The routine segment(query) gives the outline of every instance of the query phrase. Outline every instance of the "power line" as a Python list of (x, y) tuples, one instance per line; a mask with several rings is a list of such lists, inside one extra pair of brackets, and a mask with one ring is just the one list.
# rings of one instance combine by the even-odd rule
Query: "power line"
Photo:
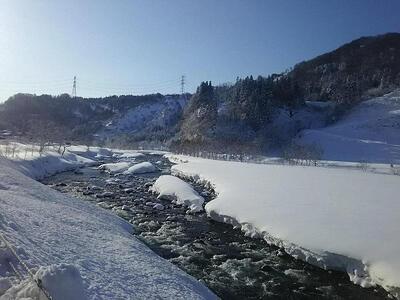
[(70, 79), (52, 79), (54, 80), (38, 81), (21, 80), (19, 81), (12, 81), (4, 80), (6, 81), (0, 80), (2, 85), (6, 84), (7, 85), (33, 85), (52, 84), (60, 84), (70, 82)]
[[(155, 82), (149, 82), (140, 84), (134, 83), (121, 83), (105, 82), (104, 84), (99, 81), (93, 81), (80, 78), (79, 83), (80, 93), (85, 92), (85, 94), (94, 92), (96, 94), (122, 94), (126, 95), (131, 94), (142, 95), (146, 94), (167, 93), (167, 91), (172, 94), (179, 83), (180, 92), (184, 94), (187, 81), (184, 75), (179, 78)], [(23, 81), (19, 82), (13, 82), (7, 81), (3, 82), (0, 78), (0, 92), (7, 92), (11, 94), (22, 93), (41, 94), (61, 94), (66, 92), (66, 90), (71, 89), (71, 82), (69, 79), (69, 83), (63, 79), (55, 79), (54, 81), (30, 82)], [(74, 75), (72, 84), (71, 97), (73, 98), (77, 97), (77, 77)]]
[(147, 86), (143, 85), (143, 86), (136, 85), (138, 86), (130, 85), (132, 86), (106, 86), (97, 84), (89, 83), (85, 81), (80, 80), (80, 87), (86, 87), (93, 88), (101, 90), (127, 90), (148, 89), (154, 89), (167, 87), (172, 86), (176, 86), (179, 82), (177, 81), (169, 83), (155, 84)]

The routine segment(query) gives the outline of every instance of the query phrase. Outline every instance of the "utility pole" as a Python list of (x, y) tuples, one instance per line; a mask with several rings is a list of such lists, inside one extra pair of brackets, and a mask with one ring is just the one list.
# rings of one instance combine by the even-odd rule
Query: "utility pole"
[(184, 87), (185, 85), (185, 76), (183, 75), (182, 74), (180, 83), (181, 87), (181, 94), (183, 95), (185, 91)]
[(76, 76), (74, 76), (73, 81), (73, 85), (71, 97), (74, 98), (76, 98), (77, 94), (76, 85)]

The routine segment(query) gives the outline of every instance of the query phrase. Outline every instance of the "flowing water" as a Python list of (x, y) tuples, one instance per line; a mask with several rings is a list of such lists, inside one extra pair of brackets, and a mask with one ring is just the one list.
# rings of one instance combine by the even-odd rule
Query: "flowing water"
[[(205, 213), (188, 214), (185, 208), (166, 201), (159, 200), (148, 191), (150, 185), (162, 174), (169, 174), (171, 163), (160, 155), (147, 155), (135, 161), (150, 161), (160, 168), (159, 172), (141, 175), (122, 175), (114, 176), (99, 171), (94, 167), (86, 167), (78, 171), (61, 173), (43, 180), (43, 183), (51, 186), (61, 192), (70, 194), (87, 201), (91, 201), (106, 209), (111, 209), (117, 214), (131, 223), (134, 228), (134, 235), (148, 245), (152, 250), (204, 283), (222, 299), (376, 299), (384, 299), (388, 297), (387, 293), (380, 287), (365, 289), (351, 283), (344, 272), (326, 271), (290, 257), (277, 247), (271, 246), (262, 240), (245, 237), (242, 232), (229, 225), (216, 222), (208, 218)], [(209, 202), (215, 196), (212, 191), (207, 191), (204, 187), (193, 184), (196, 190)], [(163, 211), (153, 208), (156, 202), (164, 206)]]

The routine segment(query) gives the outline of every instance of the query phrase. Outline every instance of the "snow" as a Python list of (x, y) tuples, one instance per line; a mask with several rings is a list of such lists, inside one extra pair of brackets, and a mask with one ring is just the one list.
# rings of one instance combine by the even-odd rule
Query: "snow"
[(155, 209), (160, 210), (164, 210), (164, 206), (161, 204), (157, 203), (152, 207)]
[(283, 247), (288, 254), (318, 266), (346, 271), (353, 282), (363, 286), (381, 285), (399, 296), (400, 278), (400, 204), (397, 197), (400, 193), (400, 176), (376, 174), (355, 170), (332, 168), (253, 164), (247, 163), (219, 161), (197, 158), (169, 155), (170, 160), (179, 164), (172, 166), (173, 174), (206, 183), (212, 184), (218, 196), (206, 204), (205, 209), (208, 215), (213, 219), (240, 227), (248, 236), (264, 238), (267, 242)]
[(167, 128), (178, 121), (180, 116), (187, 101), (181, 97), (176, 98), (172, 97), (163, 97), (156, 101), (142, 104), (130, 109), (112, 120), (112, 124), (108, 124), (99, 134), (102, 136), (110, 136), (121, 133), (129, 133), (129, 134), (146, 131), (150, 134), (154, 128)]
[(288, 109), (282, 108), (276, 109), (272, 116), (272, 122), (269, 127), (268, 134), (273, 134), (275, 139), (290, 139), (296, 135), (300, 130), (314, 128), (319, 128), (325, 126), (326, 120), (326, 113), (327, 109), (317, 109), (309, 105), (292, 111), (292, 116)]
[(335, 107), (335, 103), (331, 101), (305, 101), (305, 104), (309, 107), (317, 109), (331, 109)]
[[(21, 172), (26, 175), (37, 179), (41, 179), (45, 177), (61, 171), (73, 170), (84, 165), (90, 165), (95, 163), (93, 160), (73, 154), (68, 151), (62, 156), (56, 151), (54, 149), (48, 150), (43, 154), (39, 154), (38, 147), (19, 143), (11, 143), (8, 145), (0, 145), (0, 151), (8, 160), (2, 159), (5, 163), (9, 164), (13, 163), (13, 166)], [(6, 152), (5, 147), (11, 148), (15, 148), (15, 155), (9, 154), (5, 155)]]
[(140, 162), (142, 163), (135, 164), (127, 169), (128, 170), (124, 171), (124, 174), (138, 174), (149, 173), (157, 171), (157, 169), (152, 163), (148, 162)]
[[(37, 278), (41, 279), (45, 288), (57, 299), (161, 299), (216, 299), (215, 295), (199, 282), (170, 263), (156, 255), (133, 235), (131, 225), (122, 219), (92, 203), (82, 201), (73, 197), (65, 195), (39, 183), (34, 179), (92, 162), (70, 153), (64, 157), (50, 151), (40, 156), (35, 154), (23, 160), (18, 158), (12, 160), (0, 158), (0, 229), (2, 234), (20, 258)], [(42, 299), (37, 297), (35, 284), (28, 279), (27, 273), (5, 245), (0, 241), (0, 299)], [(20, 282), (9, 264), (10, 260), (24, 276), (24, 280)]]
[(71, 153), (86, 157), (92, 158), (99, 157), (111, 157), (111, 156), (123, 159), (128, 159), (143, 158), (144, 154), (155, 155), (164, 155), (168, 153), (167, 151), (155, 150), (154, 149), (148, 150), (142, 150), (144, 149), (137, 150), (115, 149), (104, 148), (98, 147), (91, 147), (89, 148), (85, 146), (76, 145), (68, 147), (68, 151)]
[(81, 156), (89, 158), (96, 158), (109, 157), (113, 155), (113, 150), (107, 148), (95, 147), (90, 147), (78, 145), (73, 145), (75, 146), (69, 146), (68, 148), (68, 152)]
[(323, 128), (303, 131), (298, 138), (300, 142), (308, 144), (317, 143), (324, 151), (323, 158), (327, 160), (378, 163), (400, 163), (400, 91), (396, 91), (389, 94), (360, 103), (342, 119), (333, 125)]
[(111, 163), (103, 164), (98, 167), (99, 170), (102, 170), (111, 174), (121, 173), (127, 170), (133, 164), (130, 162), (118, 162), (116, 163)]
[(120, 158), (139, 158), (144, 157), (144, 154), (139, 152), (125, 152), (118, 156)]
[[(84, 288), (84, 283), (76, 266), (67, 264), (59, 264), (57, 265), (51, 265), (47, 267), (40, 267), (34, 276), (35, 280), (41, 280), (42, 285), (52, 298), (58, 300), (68, 300), (72, 299), (77, 300), (84, 300), (88, 299)], [(47, 298), (43, 291), (40, 290), (36, 283), (29, 279), (28, 279), (15, 286), (12, 287), (0, 298), (5, 300), (18, 299), (40, 299), (47, 300)]]
[(188, 206), (191, 212), (198, 212), (203, 210), (204, 199), (193, 189), (191, 185), (180, 179), (174, 176), (168, 175), (163, 175), (158, 178), (150, 189), (154, 193), (158, 194), (158, 199), (163, 199), (167, 200), (174, 201), (178, 204)]

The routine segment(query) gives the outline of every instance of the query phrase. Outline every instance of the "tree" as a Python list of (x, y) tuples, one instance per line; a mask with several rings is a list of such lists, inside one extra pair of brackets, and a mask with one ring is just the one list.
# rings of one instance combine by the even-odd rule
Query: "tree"
[(214, 133), (217, 121), (217, 102), (214, 93), (214, 89), (211, 82), (202, 82), (195, 93), (189, 101), (188, 105), (184, 112), (184, 119), (181, 128), (180, 134), (183, 141), (188, 141), (192, 143), (201, 143)]

